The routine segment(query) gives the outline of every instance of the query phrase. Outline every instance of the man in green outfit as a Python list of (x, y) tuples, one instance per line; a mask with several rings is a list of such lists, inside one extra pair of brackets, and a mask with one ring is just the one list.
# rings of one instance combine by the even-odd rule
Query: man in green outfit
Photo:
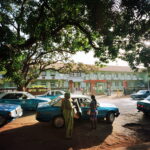
[(70, 93), (65, 93), (64, 97), (65, 97), (63, 101), (62, 102), (62, 109), (65, 122), (66, 130), (66, 138), (71, 138), (72, 136), (73, 128), (74, 116), (74, 112), (73, 107), (72, 100), (70, 96)]

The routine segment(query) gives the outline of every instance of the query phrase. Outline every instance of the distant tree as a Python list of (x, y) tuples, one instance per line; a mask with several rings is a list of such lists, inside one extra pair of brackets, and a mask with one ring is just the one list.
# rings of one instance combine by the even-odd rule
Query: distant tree
[(89, 73), (98, 72), (101, 66), (102, 68), (104, 65), (99, 66), (91, 65), (80, 63), (68, 62), (70, 63), (63, 64), (60, 68), (59, 72), (64, 73), (68, 73), (72, 72), (77, 73)]
[(137, 50), (136, 45), (141, 42), (141, 40), (149, 39), (150, 29), (149, 31), (150, 23), (149, 19), (150, 13), (150, 4), (148, 0), (108, 0), (110, 1), (102, 0), (77, 0), (79, 1), (71, 0), (28, 0), (0, 0), (0, 69), (6, 71), (5, 76), (12, 79), (18, 87), (18, 89), (22, 89), (27, 86), (30, 81), (38, 76), (37, 72), (39, 73), (46, 68), (47, 65), (55, 63), (59, 60), (63, 60), (67, 61), (68, 57), (68, 54), (73, 54), (79, 51), (83, 51), (87, 52), (93, 49), (95, 53), (94, 57), (98, 57), (100, 62), (106, 62), (111, 59), (113, 60), (120, 54), (120, 48), (124, 49), (126, 54), (130, 51), (134, 53)]

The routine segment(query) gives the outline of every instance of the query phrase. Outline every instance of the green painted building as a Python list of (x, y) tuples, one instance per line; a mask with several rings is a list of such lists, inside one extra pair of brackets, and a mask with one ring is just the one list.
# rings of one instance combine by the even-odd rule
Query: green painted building
[[(136, 91), (140, 89), (146, 89), (148, 86), (148, 78), (147, 73), (143, 72), (141, 71), (143, 70), (139, 70), (139, 72), (135, 72), (132, 70), (127, 66), (108, 66), (101, 68), (100, 69), (93, 73), (92, 72), (87, 74), (88, 73), (76, 72), (72, 72), (65, 74), (48, 70), (44, 72), (42, 72), (38, 79), (37, 79), (28, 86), (31, 87), (44, 87), (50, 89), (55, 89), (68, 90), (68, 89), (73, 92), (76, 91), (81, 91), (84, 93), (88, 93), (101, 94), (106, 93), (109, 91), (110, 93), (114, 91), (124, 91), (128, 92), (129, 91), (131, 92)], [(15, 85), (11, 82), (6, 82), (0, 85), (1, 88), (15, 87)], [(3, 79), (1, 76), (1, 80)]]

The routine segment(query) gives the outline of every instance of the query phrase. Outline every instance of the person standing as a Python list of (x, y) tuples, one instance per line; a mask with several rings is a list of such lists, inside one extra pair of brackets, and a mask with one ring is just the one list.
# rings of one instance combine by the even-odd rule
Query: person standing
[(94, 95), (91, 95), (91, 98), (92, 100), (90, 104), (90, 113), (91, 127), (92, 129), (96, 129), (97, 125), (97, 102)]
[(70, 93), (65, 93), (64, 98), (64, 100), (62, 102), (62, 110), (65, 122), (66, 132), (66, 137), (67, 139), (72, 137), (73, 130), (74, 116), (74, 112), (73, 108), (74, 108), (72, 103), (72, 99), (71, 98)]

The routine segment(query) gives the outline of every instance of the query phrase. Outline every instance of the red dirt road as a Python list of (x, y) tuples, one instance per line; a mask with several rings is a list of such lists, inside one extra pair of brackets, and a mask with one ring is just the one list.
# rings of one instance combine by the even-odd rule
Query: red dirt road
[(47, 123), (38, 123), (35, 119), (35, 115), (31, 114), (31, 115), (17, 119), (1, 128), (0, 129), (0, 150), (28, 150), (32, 149), (41, 150), (64, 150), (71, 149), (75, 150), (82, 149), (88, 149), (92, 150), (101, 149), (110, 149), (122, 146), (131, 145), (137, 142), (137, 141), (132, 138), (129, 137), (131, 136), (127, 136), (117, 133), (113, 132), (113, 127), (114, 125), (107, 124), (103, 121), (98, 123), (98, 128), (95, 130), (90, 130), (90, 126), (89, 121), (76, 122), (75, 124), (73, 138), (70, 140), (65, 139), (65, 130), (64, 128), (58, 129), (54, 128), (51, 124)]
[(149, 119), (144, 119), (142, 113), (137, 112), (136, 107), (136, 102), (134, 102), (127, 97), (123, 98), (108, 99), (108, 97), (104, 98), (97, 99), (102, 101), (107, 101), (116, 104), (119, 108), (121, 113), (119, 117), (115, 119), (113, 125), (107, 124), (103, 121), (98, 122), (97, 130), (90, 130), (90, 123), (88, 120), (79, 122), (80, 121), (75, 121), (74, 129), (73, 138), (70, 140), (65, 139), (65, 128), (57, 129), (53, 127), (50, 123), (40, 123), (36, 121), (34, 112), (27, 112), (24, 116), (13, 121), (0, 128), (0, 150), (59, 150), (113, 150), (116, 148), (127, 146), (130, 146), (144, 142), (148, 142), (150, 138), (150, 132), (149, 123), (150, 125)]

